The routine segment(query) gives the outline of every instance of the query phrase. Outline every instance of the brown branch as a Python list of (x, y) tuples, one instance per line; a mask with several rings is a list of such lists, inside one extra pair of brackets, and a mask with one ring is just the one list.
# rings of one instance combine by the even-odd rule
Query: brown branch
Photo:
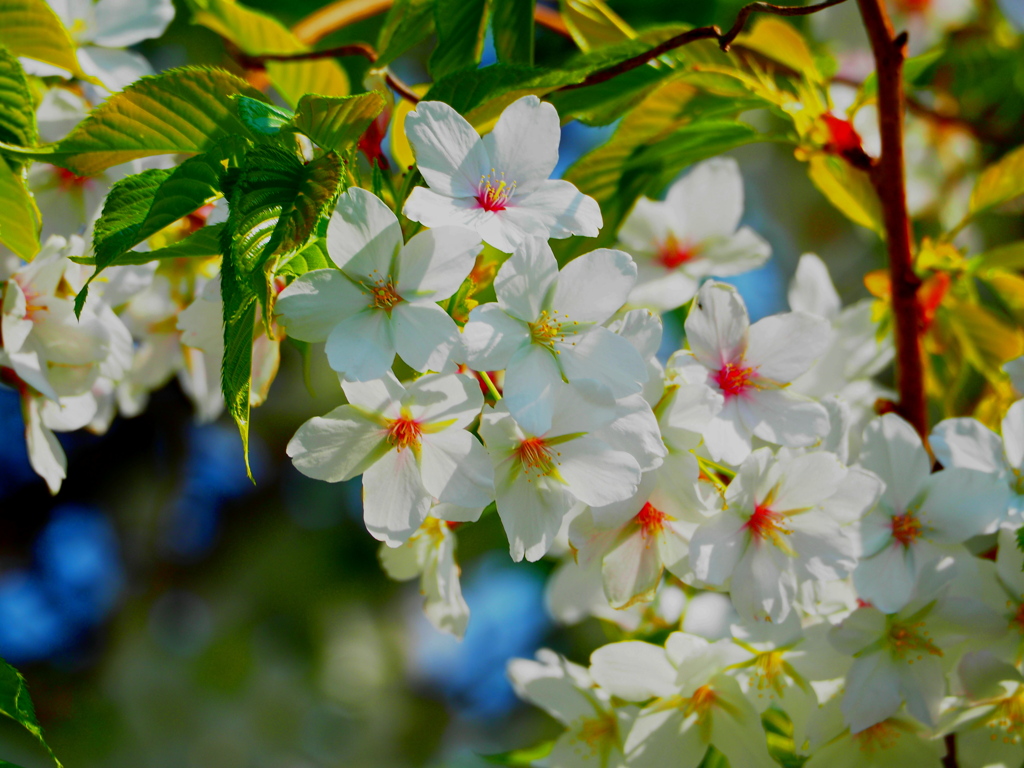
[(675, 36), (644, 52), (610, 67), (592, 73), (579, 83), (564, 86), (558, 90), (567, 91), (602, 83), (646, 64), (667, 52), (699, 40), (710, 39), (716, 40), (721, 50), (728, 51), (733, 42), (742, 32), (748, 18), (755, 13), (763, 13), (781, 16), (800, 16), (812, 14), (842, 3), (847, 0), (826, 0), (820, 4), (805, 6), (782, 6), (761, 2), (753, 2), (741, 8), (732, 26), (724, 33), (715, 25), (694, 28)]
[(895, 35), (883, 0), (857, 0), (874, 56), (878, 83), (878, 108), (881, 143), (881, 155), (870, 171), (870, 178), (881, 202), (889, 261), (889, 270), (895, 326), (895, 340), (899, 398), (898, 411), (926, 441), (928, 425), (921, 338), (921, 319), (918, 292), (921, 282), (913, 267), (911, 224), (907, 209), (904, 164), (903, 127), (905, 103), (902, 72), (905, 58), (906, 33)]

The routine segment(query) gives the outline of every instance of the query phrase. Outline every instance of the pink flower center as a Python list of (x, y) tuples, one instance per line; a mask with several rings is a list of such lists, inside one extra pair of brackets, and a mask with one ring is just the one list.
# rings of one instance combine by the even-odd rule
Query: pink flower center
[(555, 469), (555, 461), (554, 456), (558, 455), (544, 439), (539, 437), (531, 437), (523, 440), (515, 450), (515, 455), (523, 469), (524, 473), (528, 475), (535, 474), (536, 476), (547, 475)]
[(726, 363), (713, 377), (726, 398), (740, 396), (753, 386), (754, 369), (734, 363)]
[(777, 539), (780, 534), (787, 534), (791, 532), (784, 526), (784, 515), (771, 509), (766, 502), (757, 505), (744, 526), (755, 539), (762, 540), (768, 538)]
[(418, 448), (420, 436), (422, 432), (420, 424), (411, 418), (403, 416), (390, 422), (387, 431), (387, 438), (389, 443), (399, 451), (409, 447)]
[(674, 236), (670, 235), (656, 253), (654, 260), (669, 270), (673, 270), (683, 264), (690, 261), (696, 257), (698, 250), (695, 246), (679, 242)]
[(637, 514), (633, 521), (639, 526), (644, 537), (648, 537), (659, 534), (662, 530), (666, 521), (670, 516), (655, 507), (648, 501)]
[(383, 309), (389, 312), (394, 306), (403, 301), (403, 298), (398, 294), (393, 281), (390, 275), (385, 279), (377, 274), (376, 282), (368, 287), (372, 297), (374, 308)]
[(894, 516), (891, 523), (893, 538), (905, 547), (909, 547), (922, 534), (922, 528), (921, 523), (910, 512)]
[(493, 212), (501, 211), (505, 209), (514, 193), (516, 186), (515, 180), (510, 183), (506, 181), (504, 172), (500, 173), (500, 178), (493, 168), (490, 174), (481, 177), (476, 198), (480, 208)]
[(66, 192), (77, 188), (81, 188), (87, 186), (91, 180), (88, 176), (80, 176), (67, 169), (57, 166), (53, 166), (59, 189)]

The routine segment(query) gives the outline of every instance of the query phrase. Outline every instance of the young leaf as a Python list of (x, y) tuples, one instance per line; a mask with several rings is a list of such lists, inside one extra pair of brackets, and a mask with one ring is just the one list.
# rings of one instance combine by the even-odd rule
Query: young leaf
[[(272, 17), (246, 7), (231, 0), (188, 0), (193, 10), (193, 22), (205, 26), (233, 43), (246, 55), (254, 56), (262, 54), (288, 54), (308, 51), (309, 47), (305, 45), (283, 25)], [(349, 93), (349, 83), (343, 68), (332, 58), (290, 62), (266, 61), (267, 72), (276, 89), (287, 102), (294, 106), (305, 93), (315, 93), (340, 96)]]
[(822, 76), (814, 57), (805, 39), (793, 25), (779, 18), (771, 16), (761, 16), (755, 23), (749, 32), (741, 35), (735, 40), (737, 44), (766, 55), (788, 66), (814, 82), (822, 82)]
[(270, 136), (278, 134), (289, 122), (294, 115), (265, 101), (253, 99), (240, 94), (233, 97), (237, 104), (239, 116), (248, 128), (256, 133)]
[(865, 172), (852, 167), (848, 162), (835, 156), (820, 153), (811, 157), (809, 164), (809, 175), (811, 180), (833, 205), (853, 222), (870, 229), (884, 237), (884, 228), (880, 201)]
[(490, 0), (435, 0), (434, 11), (438, 43), (429, 60), (429, 70), (435, 81), (464, 67), (473, 67), (479, 64), (483, 50)]
[(307, 136), (320, 147), (342, 154), (355, 144), (373, 121), (387, 105), (384, 98), (377, 90), (346, 97), (329, 97), (310, 94), (303, 96), (290, 123), (291, 127)]
[(61, 141), (31, 149), (0, 143), (0, 151), (60, 165), (81, 176), (94, 175), (112, 166), (142, 157), (165, 154), (204, 152), (226, 136), (239, 135), (252, 139), (256, 138), (238, 117), (231, 96), (240, 93), (257, 100), (262, 95), (239, 78), (223, 70), (197, 67), (185, 67), (167, 71), (157, 76), (145, 77), (107, 99)]
[(973, 216), (983, 211), (999, 205), (1024, 194), (1024, 147), (1018, 147), (984, 170), (975, 184), (969, 203), (969, 216)]
[[(163, 259), (184, 258), (206, 258), (221, 255), (222, 232), (225, 226), (224, 224), (205, 225), (176, 243), (150, 251), (128, 251), (120, 255), (116, 260), (116, 265), (140, 265)], [(96, 264), (95, 256), (86, 257), (71, 257), (72, 261), (82, 264)]]
[(396, 0), (387, 14), (379, 35), (377, 48), (379, 53), (376, 66), (381, 67), (386, 66), (432, 34), (434, 30), (434, 0)]
[(495, 49), (498, 60), (505, 63), (514, 64), (532, 65), (534, 58), (534, 7), (537, 0), (493, 0), (492, 22), (492, 31)]
[(16, 57), (5, 46), (0, 46), (0, 141), (30, 146), (36, 144), (38, 140), (34, 101), (24, 72)]
[(15, 172), (4, 158), (0, 158), (0, 233), (0, 242), (26, 260), (31, 260), (38, 251), (40, 246), (38, 237), (40, 224), (36, 206), (25, 185), (21, 175)]
[(534, 746), (502, 753), (484, 754), (478, 755), (485, 761), (492, 764), (506, 766), (531, 766), (537, 761), (546, 757), (553, 751), (555, 740), (548, 740)]
[(0, 27), (0, 44), (5, 45), (16, 57), (25, 57), (46, 63), (68, 71), (77, 77), (94, 83), (99, 81), (83, 72), (78, 62), (73, 41), (57, 15), (44, 0), (0, 0), (0, 18), (4, 19)]
[(637, 33), (602, 0), (560, 0), (559, 4), (562, 15), (573, 39), (582, 51), (586, 52), (605, 46), (623, 42), (634, 38)]
[(57, 766), (61, 768), (61, 764), (43, 737), (42, 730), (37, 720), (32, 702), (24, 679), (18, 671), (0, 659), (0, 714), (12, 720), (21, 726), (33, 736), (47, 751)]
[(248, 442), (249, 430), (252, 348), (255, 330), (256, 295), (248, 281), (235, 271), (231, 258), (225, 258), (222, 264), (221, 285), (224, 327), (224, 352), (221, 375), (222, 389), (227, 409), (238, 427), (243, 445), (243, 451), (248, 477), (253, 480), (249, 461)]

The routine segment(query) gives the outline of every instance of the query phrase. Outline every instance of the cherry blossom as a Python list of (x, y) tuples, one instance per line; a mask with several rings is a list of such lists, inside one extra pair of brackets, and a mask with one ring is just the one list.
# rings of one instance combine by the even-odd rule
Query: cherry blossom
[(549, 179), (558, 160), (559, 120), (555, 108), (532, 95), (522, 97), (505, 108), (491, 133), (481, 138), (470, 124), (451, 107), (442, 102), (422, 101), (405, 119), (405, 129), (416, 155), (417, 166), (430, 188), (416, 187), (405, 204), (404, 215), (431, 227), (453, 224), (473, 228), (486, 243), (511, 254), (529, 237), (564, 238), (572, 235), (597, 236), (603, 218), (595, 200), (581, 193), (568, 181)]
[(748, 227), (738, 228), (743, 209), (743, 186), (737, 163), (729, 158), (715, 158), (698, 164), (685, 176), (670, 187), (662, 203), (641, 196), (619, 231), (619, 242), (638, 260), (639, 278), (629, 297), (630, 304), (650, 307), (661, 312), (682, 306), (694, 296), (702, 279), (708, 276), (729, 277), (764, 265), (772, 250), (767, 242)]
[(391, 367), (396, 353), (416, 371), (443, 371), (460, 340), (457, 325), (436, 302), (449, 298), (467, 277), (482, 246), (476, 234), (462, 227), (441, 226), (418, 234), (405, 244), (398, 218), (377, 196), (355, 186), (342, 195), (328, 225), (327, 251), (338, 269), (317, 269), (300, 276), (280, 294), (275, 307), (290, 337), (310, 342), (325, 342), (329, 365), (349, 380), (364, 381), (382, 378)]
[(1012, 766), (1018, 761), (1024, 741), (1024, 677), (1018, 668), (983, 651), (965, 655), (958, 667), (958, 675), (964, 687), (967, 701), (957, 711), (953, 723), (946, 727), (957, 734), (958, 762), (964, 768), (987, 768), (991, 766)]

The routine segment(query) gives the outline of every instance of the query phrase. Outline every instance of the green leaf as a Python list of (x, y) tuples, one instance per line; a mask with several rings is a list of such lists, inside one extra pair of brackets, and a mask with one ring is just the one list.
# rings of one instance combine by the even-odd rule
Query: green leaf
[(34, 101), (24, 72), (16, 57), (5, 46), (0, 46), (0, 140), (22, 145), (35, 145), (38, 140)]
[(559, 5), (562, 16), (574, 40), (582, 51), (590, 51), (604, 46), (616, 44), (634, 38), (637, 33), (602, 0), (560, 0)]
[(270, 136), (277, 135), (292, 119), (293, 113), (279, 108), (265, 101), (250, 98), (240, 94), (233, 97), (237, 104), (239, 117), (252, 132)]
[(278, 276), (284, 275), (299, 276), (315, 269), (329, 268), (333, 266), (326, 249), (326, 239), (320, 238), (313, 241), (304, 248), (296, 252), (291, 256), (283, 259), (276, 272)]
[(1018, 147), (984, 170), (976, 181), (969, 203), (969, 216), (973, 216), (1024, 194), (1024, 147)]
[(411, 48), (424, 40), (434, 32), (434, 0), (396, 0), (390, 9), (381, 28), (377, 47), (379, 54), (375, 67), (383, 67), (388, 65)]
[(6, 160), (0, 157), (0, 201), (4, 201), (0, 208), (0, 241), (25, 260), (31, 260), (39, 250), (40, 245), (38, 237), (40, 224), (37, 208), (21, 176), (13, 170)]
[(483, 51), (489, 6), (488, 0), (435, 0), (434, 18), (438, 41), (437, 45), (429, 60), (429, 70), (433, 78), (437, 80), (457, 70), (478, 65)]
[(83, 72), (78, 62), (73, 41), (57, 15), (44, 0), (0, 0), (0, 17), (4, 21), (0, 25), (0, 45), (7, 46), (15, 56), (29, 58), (49, 64), (68, 71), (77, 77), (94, 83), (99, 81)]
[(257, 100), (262, 95), (242, 80), (224, 70), (196, 67), (186, 67), (166, 71), (160, 75), (145, 77), (107, 99), (61, 141), (31, 149), (0, 143), (0, 151), (60, 165), (81, 176), (94, 175), (114, 165), (153, 155), (204, 152), (226, 136), (235, 135), (256, 139), (238, 116), (231, 96), (241, 93)]
[[(233, 43), (244, 54), (252, 56), (263, 54), (291, 54), (310, 50), (283, 25), (272, 17), (246, 7), (231, 0), (187, 0), (193, 11), (193, 22), (205, 26)], [(305, 93), (317, 93), (335, 96), (346, 95), (349, 91), (348, 79), (342, 67), (332, 59), (287, 62), (266, 61), (266, 70), (275, 87), (284, 99), (294, 106)]]
[(496, 54), (499, 61), (511, 64), (532, 65), (534, 60), (534, 7), (537, 0), (493, 0), (492, 21), (492, 32)]
[(552, 751), (555, 743), (554, 739), (540, 743), (535, 746), (501, 753), (478, 755), (484, 760), (489, 763), (506, 766), (531, 766), (534, 762), (546, 758)]
[(1018, 550), (1024, 551), (1024, 525), (1018, 529), (1016, 534)]
[(32, 702), (24, 679), (18, 671), (4, 661), (0, 659), (0, 713), (20, 725), (33, 736), (37, 739), (50, 755), (56, 765), (61, 768), (61, 764), (43, 737), (42, 730), (37, 720)]
[(517, 98), (530, 93), (542, 95), (562, 85), (579, 82), (586, 76), (585, 72), (554, 70), (546, 68), (503, 64), (495, 64), (487, 67), (463, 69), (438, 80), (425, 95), (424, 100), (443, 101), (465, 116), (471, 123), (480, 124), (472, 118), (475, 108), (482, 106), (488, 114), (502, 109)]
[[(215, 224), (202, 227), (174, 244), (150, 251), (128, 251), (120, 255), (116, 261), (116, 265), (140, 265), (163, 259), (184, 258), (207, 258), (221, 255), (223, 224)], [(96, 263), (95, 256), (91, 257), (70, 257), (76, 263), (92, 265)]]
[(1024, 270), (1024, 241), (1016, 241), (988, 250), (974, 258), (980, 267), (1020, 271)]
[(222, 390), (228, 411), (238, 427), (243, 446), (243, 451), (248, 477), (254, 482), (249, 461), (248, 441), (249, 431), (252, 349), (255, 331), (256, 295), (249, 283), (236, 273), (230, 258), (225, 258), (222, 265), (221, 285), (224, 325), (224, 353), (221, 372)]
[(735, 40), (736, 44), (749, 48), (779, 61), (814, 82), (822, 82), (822, 76), (818, 68), (817, 63), (805, 39), (793, 25), (779, 18), (771, 16), (760, 16), (749, 32), (741, 35)]
[(866, 173), (854, 167), (839, 157), (819, 153), (810, 158), (808, 174), (811, 180), (833, 205), (853, 222), (872, 230), (884, 239), (885, 233), (880, 201)]
[(366, 93), (345, 97), (329, 97), (310, 94), (302, 97), (290, 125), (296, 130), (304, 134), (320, 147), (342, 154), (355, 144), (373, 121), (385, 108), (386, 102), (381, 92), (371, 91)]

